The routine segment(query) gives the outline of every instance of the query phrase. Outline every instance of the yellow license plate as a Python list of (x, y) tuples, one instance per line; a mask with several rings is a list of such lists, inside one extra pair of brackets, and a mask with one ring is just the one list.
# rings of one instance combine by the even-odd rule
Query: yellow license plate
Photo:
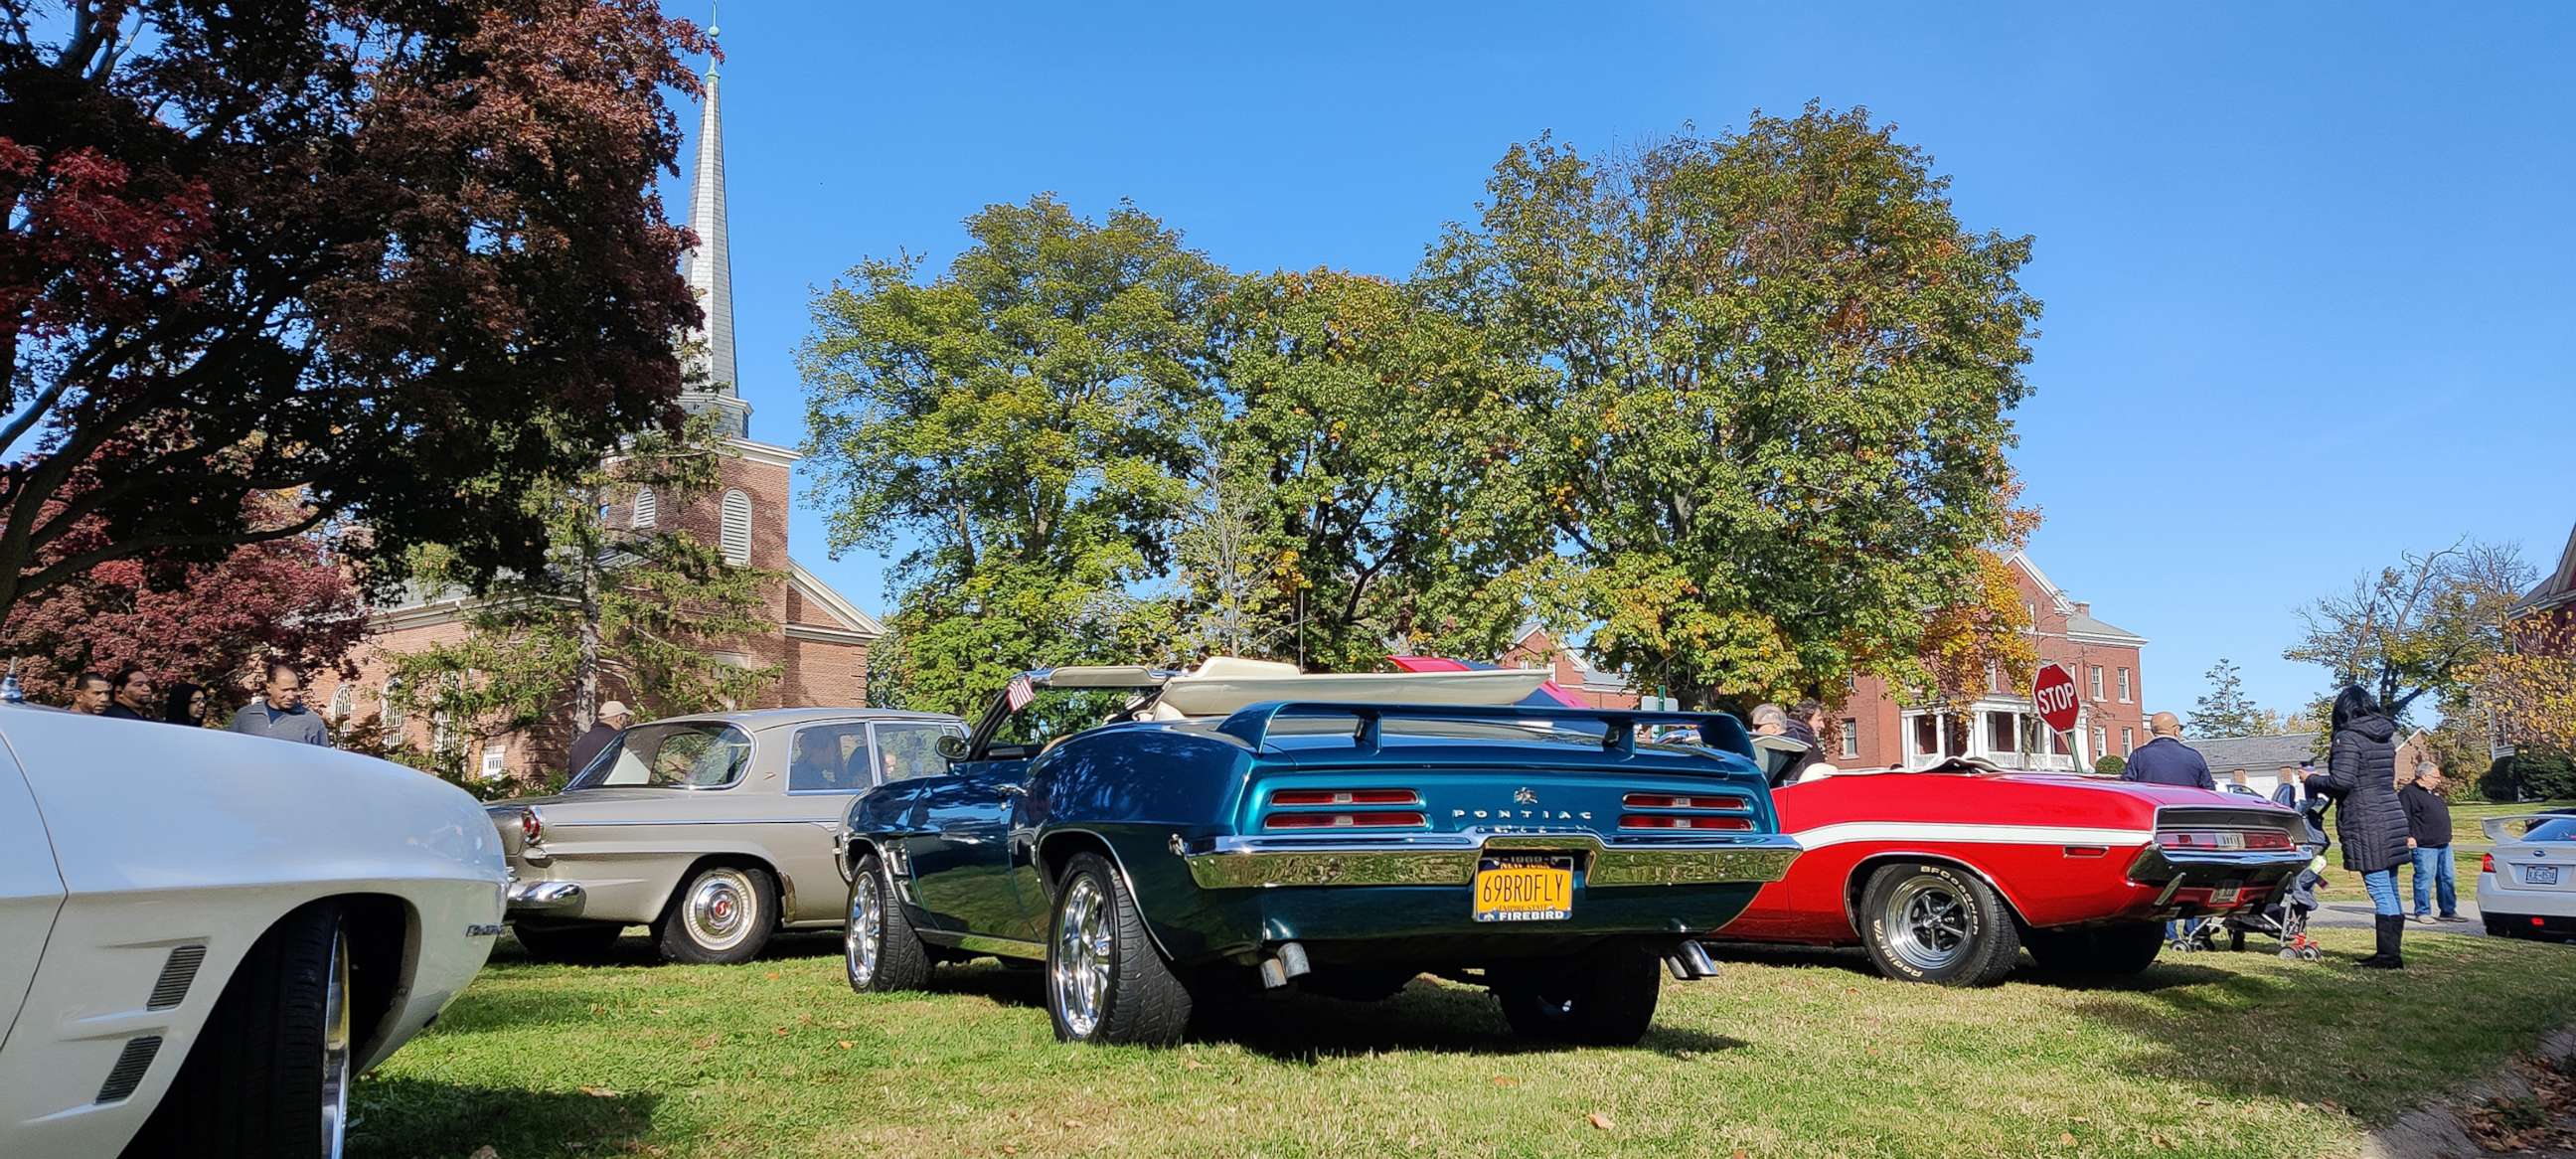
[(1572, 857), (1508, 858), (1481, 858), (1474, 879), (1472, 915), (1477, 922), (1502, 922), (1559, 920), (1571, 917), (1573, 862)]

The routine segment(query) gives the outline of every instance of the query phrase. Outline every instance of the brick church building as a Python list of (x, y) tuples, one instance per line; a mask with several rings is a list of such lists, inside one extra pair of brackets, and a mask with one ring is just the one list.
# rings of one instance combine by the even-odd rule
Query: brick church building
[[(714, 413), (727, 436), (718, 489), (704, 494), (656, 494), (648, 489), (611, 497), (603, 516), (613, 527), (680, 529), (717, 543), (729, 561), (770, 572), (764, 616), (772, 629), (732, 643), (718, 655), (751, 667), (778, 666), (781, 675), (751, 707), (864, 704), (869, 649), (884, 628), (791, 557), (788, 516), (795, 451), (751, 439), (751, 406), (738, 393), (718, 69), (708, 68), (690, 199), (689, 223), (701, 245), (686, 256), (686, 279), (705, 309), (701, 388), (683, 394), (682, 405), (694, 413)], [(464, 638), (473, 601), (462, 593), (414, 590), (392, 605), (371, 609), (369, 637), (356, 660), (358, 675), (350, 681), (319, 673), (308, 695), (345, 738), (352, 730), (373, 730), (369, 740), (421, 750), (468, 743), (467, 767), (490, 779), (538, 780), (559, 769), (572, 731), (569, 693), (557, 716), (530, 732), (467, 741), (442, 721), (411, 719), (388, 705), (389, 657)], [(621, 690), (603, 687), (602, 698), (621, 696)]]

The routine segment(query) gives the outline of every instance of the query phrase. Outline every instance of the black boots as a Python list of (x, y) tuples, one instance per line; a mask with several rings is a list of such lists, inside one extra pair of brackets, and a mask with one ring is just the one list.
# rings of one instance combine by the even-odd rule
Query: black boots
[(2402, 969), (2403, 963), (2400, 951), (2401, 941), (2407, 918), (2401, 915), (2375, 915), (2376, 937), (2376, 952), (2358, 961), (2357, 965), (2367, 968)]

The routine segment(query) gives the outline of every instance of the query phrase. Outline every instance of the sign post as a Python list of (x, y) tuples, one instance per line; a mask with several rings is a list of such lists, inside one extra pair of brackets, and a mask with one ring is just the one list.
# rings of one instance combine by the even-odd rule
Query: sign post
[[(2059, 665), (2050, 661), (2040, 665), (2033, 679), (2031, 699), (2046, 725), (2055, 733), (2074, 734), (2080, 721), (2080, 709), (2074, 677)], [(2079, 772), (2086, 771), (2083, 737), (2070, 734), (2069, 751), (2074, 754)]]

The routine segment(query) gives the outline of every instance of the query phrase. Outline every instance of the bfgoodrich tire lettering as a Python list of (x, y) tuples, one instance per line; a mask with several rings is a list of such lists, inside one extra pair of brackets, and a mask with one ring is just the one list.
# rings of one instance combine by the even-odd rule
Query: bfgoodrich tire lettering
[(1140, 913), (1111, 862), (1095, 853), (1082, 853), (1071, 859), (1057, 885), (1049, 930), (1045, 988), (1048, 1011), (1060, 1041), (1167, 1046), (1180, 1040), (1188, 1025), (1192, 1006), (1191, 994), (1151, 942)]
[(933, 965), (927, 948), (912, 928), (881, 858), (872, 854), (862, 858), (852, 883), (845, 933), (845, 975), (854, 990), (863, 993), (924, 989), (930, 979)]
[(659, 951), (667, 962), (693, 964), (732, 964), (751, 960), (764, 948), (777, 921), (778, 891), (772, 876), (759, 868), (719, 863), (701, 867), (686, 877), (653, 927)]
[(1934, 863), (1898, 863), (1875, 870), (1863, 891), (1859, 915), (1864, 944), (1874, 964), (1891, 979), (1955, 986), (1983, 986), (1999, 981), (2014, 967), (2021, 946), (2014, 920), (1995, 891), (1978, 877), (1953, 866)]
[(230, 977), (166, 1095), (125, 1153), (132, 1156), (184, 1156), (220, 1159), (279, 1156), (339, 1156), (356, 1038), (349, 1003), (349, 944), (341, 905), (326, 900), (292, 911), (260, 937)]

